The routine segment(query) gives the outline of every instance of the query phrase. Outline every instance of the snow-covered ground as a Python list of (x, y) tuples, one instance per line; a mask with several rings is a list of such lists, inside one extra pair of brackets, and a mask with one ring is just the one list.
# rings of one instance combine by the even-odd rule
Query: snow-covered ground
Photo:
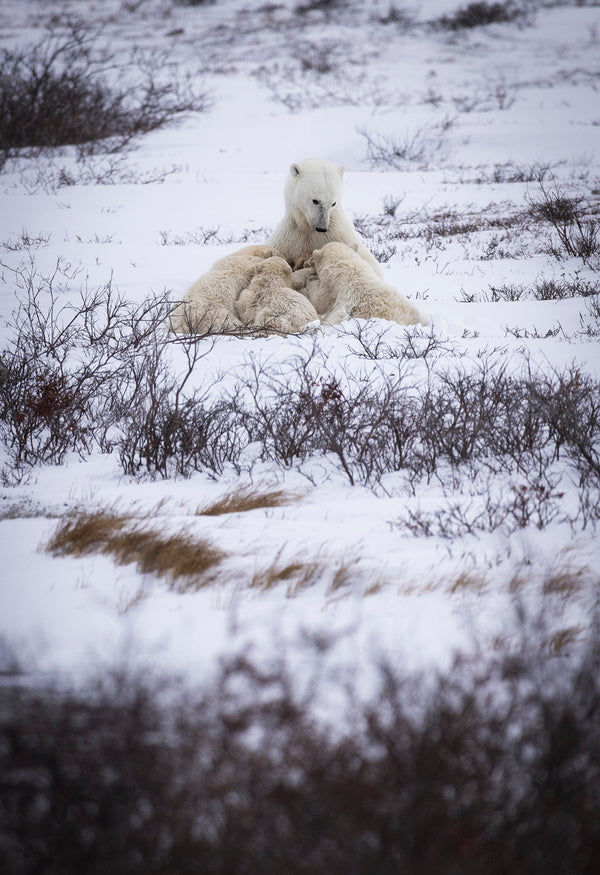
[[(542, 179), (572, 198), (584, 198), (589, 217), (600, 213), (600, 6), (592, 4), (527, 5), (528, 15), (519, 21), (453, 31), (425, 25), (459, 7), (453, 0), (390, 7), (388, 3), (265, 4), (251, 0), (230, 0), (189, 8), (165, 0), (49, 3), (0, 0), (0, 48), (36, 41), (51, 13), (66, 9), (102, 26), (102, 37), (125, 56), (131, 47), (167, 49), (172, 63), (192, 72), (211, 94), (211, 109), (141, 138), (110, 184), (94, 184), (69, 152), (8, 162), (0, 176), (0, 332), (6, 345), (24, 271), (47, 277), (62, 264), (61, 302), (109, 282), (132, 303), (167, 289), (173, 301), (220, 256), (268, 235), (282, 215), (283, 185), (290, 162), (318, 156), (346, 166), (344, 205), (385, 265), (385, 277), (425, 312), (438, 346), (432, 357), (407, 362), (397, 355), (408, 335), (400, 325), (348, 323), (299, 337), (201, 339), (207, 354), (197, 362), (190, 382), (224, 392), (258, 363), (285, 370), (311, 349), (323, 373), (371, 381), (409, 366), (424, 384), (429, 368), (474, 367), (486, 357), (519, 373), (525, 364), (549, 373), (571, 366), (594, 379), (600, 378), (600, 339), (591, 306), (598, 301), (600, 254), (587, 260), (549, 251), (559, 247), (551, 224), (534, 221), (530, 208)], [(332, 458), (315, 457), (287, 467), (255, 457), (251, 445), (237, 468), (166, 478), (126, 476), (116, 453), (69, 454), (63, 464), (30, 467), (14, 476), (7, 450), (0, 500), (0, 628), (7, 667), (13, 653), (26, 668), (75, 672), (128, 649), (164, 666), (208, 672), (217, 656), (248, 645), (260, 653), (294, 645), (305, 632), (341, 633), (336, 653), (344, 665), (360, 667), (381, 649), (400, 652), (409, 667), (447, 666), (456, 648), (493, 648), (510, 635), (516, 598), (548, 615), (555, 642), (582, 639), (599, 590), (600, 548), (595, 522), (578, 516), (582, 486), (571, 471), (556, 468), (556, 514), (544, 523), (440, 533), (435, 527), (453, 504), (469, 509), (489, 488), (507, 494), (524, 486), (517, 471), (497, 476), (467, 472), (452, 484), (435, 476), (408, 485), (402, 471), (387, 473), (376, 483), (351, 483)], [(109, 555), (51, 556), (44, 548), (65, 513), (108, 508), (144, 519), (153, 530), (206, 538), (226, 554), (215, 580), (179, 591), (164, 576), (141, 573), (135, 564), (116, 564)], [(209, 516), (200, 511), (232, 489), (247, 485), (290, 493), (282, 506)], [(544, 280), (597, 291), (556, 300), (535, 300), (531, 290)], [(372, 360), (356, 353), (361, 330), (383, 334), (389, 351)], [(374, 160), (373, 146), (394, 142), (410, 147), (386, 164)], [(429, 515), (433, 534), (402, 525), (408, 513)], [(304, 570), (264, 587), (269, 570), (292, 564)], [(520, 300), (494, 300), (492, 289), (522, 285)], [(61, 186), (61, 167), (80, 181)], [(417, 343), (430, 329), (410, 329)]]

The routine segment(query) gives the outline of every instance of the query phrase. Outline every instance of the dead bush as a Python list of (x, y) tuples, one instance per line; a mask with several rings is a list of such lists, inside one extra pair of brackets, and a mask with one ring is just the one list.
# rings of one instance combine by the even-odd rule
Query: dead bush
[(420, 167), (428, 167), (433, 159), (445, 149), (445, 137), (455, 122), (449, 115), (440, 120), (435, 120), (422, 126), (414, 131), (399, 135), (387, 135), (370, 132), (362, 129), (357, 130), (360, 136), (365, 137), (367, 149), (366, 160), (372, 167), (392, 167), (400, 170), (409, 168), (415, 164)]
[(154, 345), (157, 331), (164, 322), (169, 307), (165, 296), (156, 296), (136, 306), (125, 301), (114, 286), (112, 277), (102, 286), (93, 289), (82, 287), (72, 296), (69, 290), (78, 282), (78, 271), (59, 259), (51, 275), (39, 275), (32, 261), (12, 272), (18, 295), (18, 305), (9, 325), (9, 340), (0, 354), (0, 432), (10, 457), (10, 470), (4, 472), (4, 478), (18, 477), (26, 466), (48, 463), (60, 465), (69, 451), (85, 455), (95, 449), (107, 450), (112, 447), (110, 432), (120, 415), (118, 404), (134, 360), (145, 356), (148, 348)]
[(452, 14), (442, 16), (434, 22), (436, 27), (443, 30), (456, 31), (475, 28), (497, 23), (504, 23), (523, 20), (525, 16), (525, 11), (521, 5), (510, 0), (504, 0), (504, 2), (472, 2), (459, 8)]
[[(135, 306), (122, 300), (110, 282), (100, 289), (64, 293), (77, 277), (61, 274), (60, 263), (53, 277), (39, 277), (32, 266), (14, 273), (22, 294), (7, 346), (0, 354), (0, 434), (9, 454), (3, 480), (14, 483), (32, 464), (60, 464), (68, 452), (116, 451), (123, 471), (132, 476), (188, 476), (197, 470), (219, 477), (229, 466), (239, 473), (258, 458), (288, 469), (325, 456), (351, 483), (377, 487), (388, 473), (403, 472), (408, 489), (434, 477), (449, 488), (484, 471), (523, 474), (531, 484), (556, 460), (578, 480), (587, 521), (595, 521), (600, 483), (600, 389), (597, 381), (574, 366), (563, 370), (533, 368), (527, 359), (506, 361), (483, 353), (468, 363), (430, 331), (407, 331), (399, 338), (360, 324), (348, 337), (348, 357), (368, 367), (332, 368), (316, 336), (285, 361), (247, 358), (221, 389), (218, 377), (199, 378), (203, 359), (209, 361), (218, 338), (167, 334), (166, 321), (171, 305), (166, 295), (153, 297)], [(589, 332), (592, 337), (595, 298), (591, 296)]]
[[(524, 619), (518, 637), (502, 641), (494, 650), (457, 658), (449, 670), (436, 677), (407, 673), (400, 663), (382, 658), (376, 668), (377, 687), (366, 701), (324, 671), (299, 691), (297, 664), (281, 656), (261, 665), (246, 656), (228, 655), (212, 681), (197, 687), (153, 669), (104, 668), (84, 686), (4, 683), (0, 689), (0, 851), (6, 870), (16, 875), (37, 871), (53, 875), (121, 873), (190, 873), (354, 875), (397, 872), (536, 875), (592, 873), (600, 852), (600, 705), (599, 640), (597, 628), (578, 646), (572, 630), (554, 630)], [(317, 707), (319, 693), (339, 704), (326, 721)], [(314, 640), (310, 656), (321, 664), (332, 642)]]
[(60, 20), (52, 24), (39, 42), (26, 48), (0, 51), (0, 154), (5, 160), (25, 149), (42, 150), (65, 145), (77, 146), (81, 155), (97, 152), (120, 152), (139, 135), (160, 128), (187, 113), (207, 110), (209, 102), (207, 93), (197, 88), (191, 80), (174, 73), (167, 56), (150, 56), (134, 51), (115, 78), (116, 56), (100, 45), (101, 35), (90, 31), (82, 20)]
[(587, 266), (595, 270), (600, 270), (600, 224), (596, 218), (597, 206), (582, 196), (569, 196), (555, 180), (550, 185), (540, 180), (537, 195), (529, 197), (531, 215), (536, 219), (550, 223), (554, 227), (559, 243), (559, 247), (551, 243), (550, 250), (557, 258), (572, 257), (580, 258)]

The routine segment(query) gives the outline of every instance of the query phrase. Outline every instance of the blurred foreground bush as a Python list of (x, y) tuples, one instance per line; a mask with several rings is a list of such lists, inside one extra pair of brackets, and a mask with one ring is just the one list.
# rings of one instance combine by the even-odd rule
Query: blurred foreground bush
[(378, 669), (379, 687), (368, 702), (361, 702), (325, 676), (321, 688), (333, 693), (338, 706), (331, 725), (318, 719), (313, 696), (297, 692), (294, 669), (283, 659), (267, 668), (241, 656), (225, 663), (213, 685), (195, 692), (183, 681), (152, 680), (147, 672), (114, 671), (90, 683), (86, 691), (3, 685), (0, 695), (0, 865), (3, 872), (53, 875), (229, 873), (379, 873), (434, 873), (539, 875), (593, 873), (600, 855), (600, 637), (596, 631), (577, 657), (547, 656), (542, 629), (526, 628), (520, 646), (457, 661), (447, 674), (434, 679), (406, 675), (399, 666), (383, 662)]

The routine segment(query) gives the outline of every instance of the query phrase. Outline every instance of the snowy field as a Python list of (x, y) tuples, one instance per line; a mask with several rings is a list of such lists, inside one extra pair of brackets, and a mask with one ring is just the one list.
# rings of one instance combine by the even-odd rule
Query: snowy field
[[(96, 42), (127, 62), (132, 48), (163, 52), (169, 75), (188, 75), (206, 96), (204, 109), (135, 139), (127, 151), (113, 156), (65, 147), (7, 157), (0, 175), (0, 328), (2, 345), (0, 670), (80, 674), (121, 654), (198, 676), (212, 671), (218, 657), (248, 648), (257, 655), (294, 651), (306, 637), (339, 636), (329, 655), (359, 678), (381, 651), (398, 656), (406, 668), (446, 668), (458, 650), (489, 653), (512, 638), (517, 604), (544, 618), (544, 653), (565, 657), (585, 639), (597, 605), (600, 576), (600, 306), (600, 7), (593, 3), (521, 3), (515, 20), (474, 27), (451, 26), (457, 0), (429, 0), (420, 4), (224, 1), (190, 7), (167, 0), (45, 3), (0, 0), (0, 49), (38, 43), (58, 13), (81, 16)], [(120, 413), (99, 436), (96, 398), (67, 410), (68, 375), (94, 356), (93, 342), (61, 347), (59, 333), (85, 297), (95, 294), (100, 327), (102, 301), (119, 299), (132, 312), (147, 300), (162, 314), (218, 257), (267, 237), (283, 214), (283, 186), (290, 164), (316, 156), (346, 166), (344, 204), (368, 246), (384, 264), (385, 277), (428, 316), (427, 328), (352, 321), (299, 336), (208, 337), (175, 343), (158, 324), (144, 355), (157, 366), (124, 392)], [(135, 421), (150, 424), (155, 386), (178, 415), (203, 405), (209, 445), (186, 456), (182, 445), (144, 455)], [(35, 362), (50, 362), (63, 381), (52, 387), (41, 377), (19, 396), (8, 373), (27, 337)], [(84, 520), (113, 520), (86, 545), (50, 547), (63, 526)], [(216, 549), (213, 565), (149, 562), (144, 545), (152, 539), (157, 552)], [(211, 437), (217, 409), (235, 422)], [(142, 546), (126, 548), (117, 533), (141, 533)], [(39, 415), (35, 429), (23, 437), (23, 423), (32, 410)], [(319, 436), (304, 439), (302, 431), (318, 414)], [(55, 455), (45, 442), (51, 427), (60, 433)]]

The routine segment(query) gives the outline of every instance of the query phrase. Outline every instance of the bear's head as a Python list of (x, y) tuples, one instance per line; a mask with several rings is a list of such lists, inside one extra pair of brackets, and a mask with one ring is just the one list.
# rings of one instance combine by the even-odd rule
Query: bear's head
[(347, 257), (358, 250), (356, 244), (350, 247), (344, 243), (340, 242), (331, 242), (324, 245), (321, 249), (313, 251), (312, 255), (305, 263), (305, 267), (314, 267), (317, 271), (325, 265), (332, 265), (349, 260)]
[(261, 263), (258, 273), (261, 276), (272, 276), (287, 281), (291, 280), (292, 274), (292, 268), (281, 256), (274, 256), (266, 259)]
[(314, 231), (324, 233), (328, 231), (332, 213), (339, 207), (343, 191), (343, 177), (344, 169), (322, 159), (307, 159), (300, 163), (292, 164), (285, 190), (286, 207), (300, 227), (305, 223)]

